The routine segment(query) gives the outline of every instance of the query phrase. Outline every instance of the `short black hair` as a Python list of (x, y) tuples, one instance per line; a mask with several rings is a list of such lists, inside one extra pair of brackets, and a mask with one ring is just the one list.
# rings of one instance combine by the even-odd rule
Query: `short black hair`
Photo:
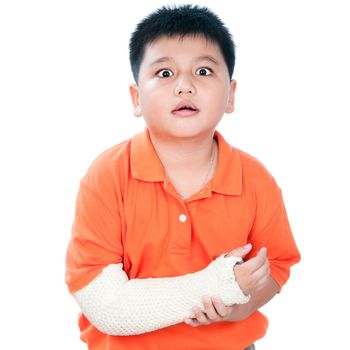
[(140, 66), (144, 56), (146, 46), (162, 36), (172, 37), (177, 36), (184, 37), (188, 35), (201, 35), (211, 42), (218, 44), (228, 69), (230, 80), (234, 71), (235, 59), (235, 45), (230, 32), (218, 16), (206, 7), (200, 7), (196, 5), (187, 4), (178, 6), (164, 6), (153, 12), (142, 20), (136, 27), (135, 31), (132, 33), (129, 45), (129, 57), (132, 71), (134, 78), (137, 84), (138, 80)]

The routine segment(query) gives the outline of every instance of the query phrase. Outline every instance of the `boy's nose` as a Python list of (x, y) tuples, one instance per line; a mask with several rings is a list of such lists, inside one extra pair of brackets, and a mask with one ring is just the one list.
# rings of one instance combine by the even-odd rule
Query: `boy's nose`
[(195, 94), (196, 92), (196, 90), (193, 84), (188, 80), (182, 80), (178, 82), (175, 88), (175, 93), (176, 95), (191, 94)]

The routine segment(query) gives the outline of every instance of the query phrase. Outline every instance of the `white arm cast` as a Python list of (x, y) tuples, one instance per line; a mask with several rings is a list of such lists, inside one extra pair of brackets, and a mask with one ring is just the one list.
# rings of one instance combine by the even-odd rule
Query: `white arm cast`
[(120, 336), (141, 334), (183, 322), (185, 318), (193, 317), (192, 307), (199, 306), (203, 311), (202, 296), (220, 297), (226, 305), (241, 304), (249, 301), (249, 296), (244, 295), (234, 278), (233, 266), (242, 259), (234, 257), (226, 257), (222, 255), (202, 270), (198, 272), (176, 277), (137, 279), (129, 280), (121, 264), (112, 264), (106, 267), (99, 276), (86, 286), (73, 294), (83, 313), (92, 324), (103, 333)]

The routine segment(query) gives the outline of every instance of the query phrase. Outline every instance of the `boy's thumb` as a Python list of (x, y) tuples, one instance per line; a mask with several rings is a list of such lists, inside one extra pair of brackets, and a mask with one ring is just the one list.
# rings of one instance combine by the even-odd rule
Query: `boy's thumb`
[(230, 252), (226, 254), (226, 257), (233, 256), (244, 258), (250, 251), (252, 249), (252, 245), (249, 243), (244, 246), (237, 248), (234, 249)]

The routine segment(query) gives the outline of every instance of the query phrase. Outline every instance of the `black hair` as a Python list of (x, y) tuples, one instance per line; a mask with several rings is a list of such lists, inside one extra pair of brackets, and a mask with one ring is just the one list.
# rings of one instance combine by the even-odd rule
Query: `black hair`
[(206, 7), (200, 7), (196, 5), (182, 5), (178, 6), (174, 5), (172, 6), (164, 6), (153, 12), (142, 20), (136, 27), (135, 31), (132, 33), (129, 46), (129, 57), (132, 71), (136, 84), (138, 81), (139, 69), (145, 53), (146, 46), (162, 36), (172, 37), (177, 36), (183, 37), (189, 35), (202, 35), (208, 40), (218, 44), (228, 69), (230, 80), (234, 71), (235, 59), (235, 46), (230, 32), (218, 16)]

